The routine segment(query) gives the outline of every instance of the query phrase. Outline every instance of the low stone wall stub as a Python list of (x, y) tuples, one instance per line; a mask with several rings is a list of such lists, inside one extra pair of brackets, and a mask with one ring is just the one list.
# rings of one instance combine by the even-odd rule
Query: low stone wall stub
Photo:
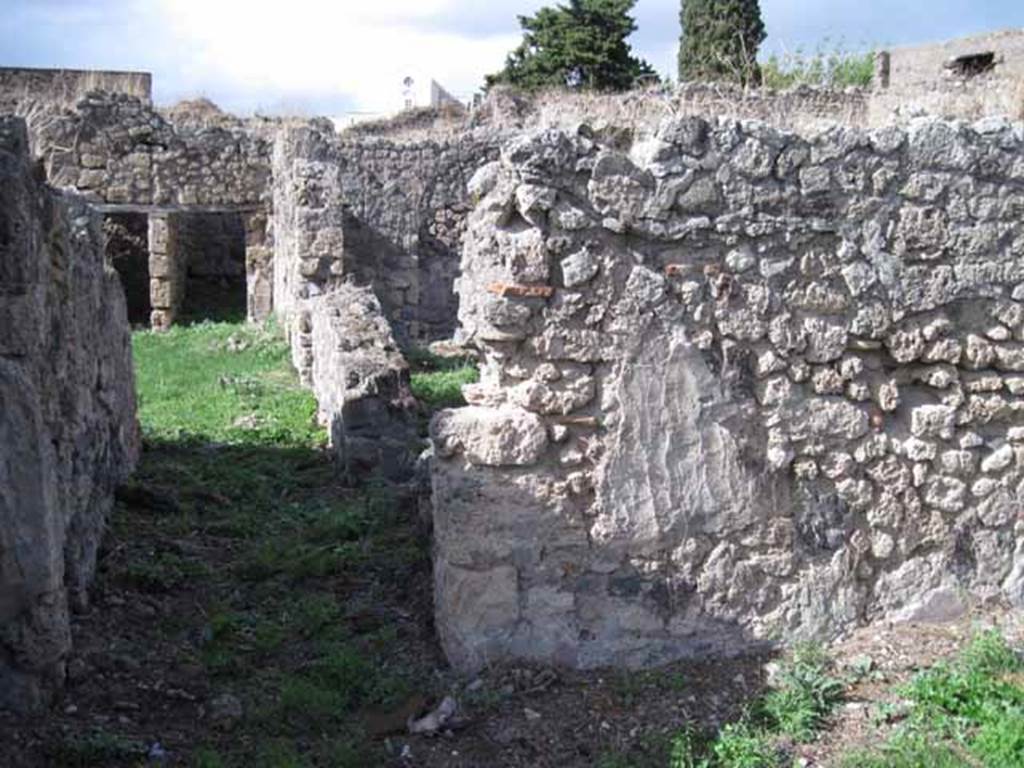
[(929, 119), (869, 132), (837, 127), (808, 139), (751, 122), (681, 118), (624, 147), (605, 147), (589, 129), (536, 131), (505, 145), (500, 162), (481, 168), (472, 182), (480, 201), (468, 223), (459, 280), (461, 339), (483, 352), (482, 381), (465, 389), (470, 407), (441, 413), (432, 423), (437, 626), (452, 664), (471, 669), (501, 659), (522, 658), (580, 666), (656, 664), (684, 656), (740, 652), (770, 642), (831, 638), (874, 620), (946, 620), (986, 600), (1024, 602), (1024, 129), (997, 119), (970, 125)]
[(421, 445), (417, 432), (417, 403), (411, 392), (409, 367), (397, 345), (377, 299), (369, 288), (342, 284), (327, 294), (304, 301), (300, 314), (306, 330), (297, 337), (300, 343), (307, 344), (312, 359), (308, 382), (317, 400), (319, 420), (327, 427), (331, 446), (344, 476), (354, 477), (376, 474), (393, 481), (406, 481), (412, 476)]

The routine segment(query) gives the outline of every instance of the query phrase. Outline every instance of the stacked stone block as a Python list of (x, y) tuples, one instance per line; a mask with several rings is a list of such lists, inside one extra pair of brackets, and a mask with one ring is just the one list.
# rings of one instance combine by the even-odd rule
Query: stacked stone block
[(154, 214), (149, 217), (148, 230), (151, 317), (150, 324), (154, 330), (165, 330), (171, 326), (181, 309), (184, 298), (187, 273), (187, 256), (179, 246), (179, 217), (173, 214)]

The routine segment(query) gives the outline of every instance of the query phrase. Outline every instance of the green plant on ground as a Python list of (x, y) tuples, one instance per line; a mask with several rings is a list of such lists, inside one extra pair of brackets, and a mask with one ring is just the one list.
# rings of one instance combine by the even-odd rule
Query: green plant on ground
[(165, 332), (138, 332), (132, 336), (140, 420), (147, 439), (179, 442), (185, 439), (232, 444), (315, 444), (323, 441), (323, 432), (314, 424), (315, 402), (311, 394), (300, 386), (288, 363), (289, 347), (275, 327), (205, 322), (189, 326), (176, 326)]
[(909, 715), (890, 740), (880, 748), (848, 756), (844, 765), (850, 768), (873, 768), (877, 766), (943, 766), (980, 764), (988, 768), (1007, 768), (1024, 765), (1024, 661), (997, 631), (988, 631), (977, 636), (953, 662), (940, 663), (920, 673), (900, 690), (910, 704)]
[(463, 385), (479, 381), (479, 372), (474, 360), (464, 357), (441, 357), (421, 348), (412, 348), (404, 352), (411, 369), (411, 387), (414, 395), (430, 414), (438, 410), (466, 405), (461, 390)]
[(57, 768), (91, 768), (98, 765), (119, 764), (131, 760), (138, 760), (145, 756), (146, 750), (142, 744), (97, 728), (85, 736), (70, 737), (57, 743), (51, 747), (49, 757), (51, 764)]
[(762, 65), (763, 86), (780, 89), (804, 85), (840, 88), (853, 86), (864, 87), (871, 85), (874, 75), (875, 51), (851, 52), (840, 43), (829, 50), (823, 47), (810, 54), (798, 49), (794, 52), (782, 54), (772, 54)]
[(842, 698), (844, 689), (843, 682), (829, 673), (829, 659), (820, 646), (811, 644), (797, 647), (789, 660), (782, 664), (779, 673), (779, 684), (763, 697), (758, 707), (758, 715), (772, 731), (802, 742), (811, 740), (824, 725), (825, 720)]
[(844, 687), (842, 681), (830, 674), (831, 660), (820, 645), (804, 644), (797, 646), (780, 667), (776, 684), (755, 703), (748, 714), (737, 721), (724, 725), (713, 738), (705, 738), (690, 728), (684, 728), (672, 740), (669, 763), (670, 768), (772, 768), (783, 764), (779, 743), (781, 736), (799, 742), (812, 740), (825, 726), (829, 715), (842, 698)]
[(709, 756), (701, 765), (707, 768), (770, 768), (780, 764), (780, 759), (769, 735), (763, 730), (745, 721), (725, 725), (709, 748)]
[[(383, 745), (361, 734), (363, 708), (390, 707), (409, 698), (411, 689), (432, 691), (421, 660), (402, 657), (404, 639), (381, 608), (429, 573), (429, 551), (406, 501), (373, 484), (352, 489), (341, 482), (324, 446), (325, 436), (314, 420), (316, 404), (292, 371), (288, 346), (274, 327), (204, 322), (163, 333), (137, 332), (133, 338), (144, 445), (141, 463), (111, 519), (111, 533), (121, 543), (105, 567), (121, 589), (150, 593), (175, 608), (174, 618), (155, 621), (162, 639), (177, 643), (180, 664), (206, 676), (216, 688), (232, 690), (244, 704), (244, 716), (229, 734), (201, 733), (189, 764), (202, 766), (381, 765)], [(63, 751), (75, 762), (74, 754), (97, 755), (104, 744), (74, 744)], [(448, 367), (466, 367), (463, 359)]]

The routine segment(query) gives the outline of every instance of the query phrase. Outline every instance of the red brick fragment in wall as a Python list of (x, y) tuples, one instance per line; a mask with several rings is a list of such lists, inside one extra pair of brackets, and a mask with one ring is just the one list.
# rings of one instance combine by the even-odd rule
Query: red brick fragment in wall
[(488, 292), (504, 297), (535, 298), (533, 297), (548, 298), (554, 293), (554, 287), (543, 285), (530, 285), (495, 282), (487, 286)]

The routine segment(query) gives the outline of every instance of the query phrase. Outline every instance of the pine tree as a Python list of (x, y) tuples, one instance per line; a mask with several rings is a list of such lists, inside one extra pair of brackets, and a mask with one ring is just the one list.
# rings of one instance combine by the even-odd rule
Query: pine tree
[(738, 82), (744, 85), (760, 84), (760, 71), (756, 60), (757, 50), (766, 35), (758, 0), (681, 0), (680, 20), (682, 28), (678, 64), (679, 80), (724, 80)]
[(523, 30), (523, 42), (510, 53), (503, 70), (486, 78), (487, 87), (504, 82), (526, 89), (533, 89), (550, 86), (565, 86), (599, 90), (626, 90), (640, 77), (656, 78), (654, 71), (647, 62), (633, 56), (626, 39), (636, 28), (634, 20), (629, 14), (637, 0), (570, 0), (569, 4), (542, 8), (533, 16), (519, 16), (519, 22)]

